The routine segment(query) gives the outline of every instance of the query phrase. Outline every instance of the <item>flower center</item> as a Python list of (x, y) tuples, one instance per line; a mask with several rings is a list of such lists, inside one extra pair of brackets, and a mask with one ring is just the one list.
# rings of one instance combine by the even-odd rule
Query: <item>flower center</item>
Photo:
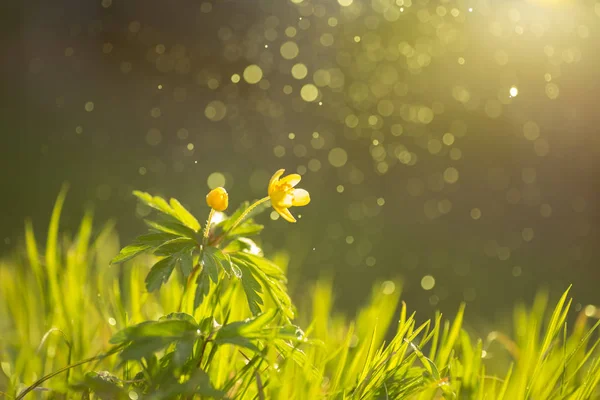
[(278, 191), (285, 192), (286, 192), (293, 188), (292, 187), (290, 184), (286, 183), (282, 183), (278, 185), (277, 188)]

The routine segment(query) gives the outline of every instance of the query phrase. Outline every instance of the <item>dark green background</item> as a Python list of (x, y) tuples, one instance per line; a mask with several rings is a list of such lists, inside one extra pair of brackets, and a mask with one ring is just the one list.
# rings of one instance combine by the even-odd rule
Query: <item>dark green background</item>
[[(568, 2), (558, 8), (539, 2), (457, 2), (415, 1), (398, 20), (388, 21), (380, 11), (382, 6), (400, 8), (396, 3), (359, 1), (344, 10), (336, 1), (305, 1), (299, 5), (283, 1), (113, 1), (108, 8), (99, 1), (14, 2), (5, 13), (3, 40), (3, 93), (0, 166), (2, 179), (0, 253), (8, 255), (20, 241), (24, 217), (31, 216), (41, 236), (62, 182), (71, 183), (62, 226), (74, 229), (87, 204), (94, 207), (98, 224), (114, 216), (122, 240), (129, 240), (143, 229), (131, 191), (135, 188), (178, 198), (204, 219), (208, 175), (217, 171), (226, 175), (231, 204), (264, 196), (268, 178), (278, 167), (293, 172), (313, 158), (321, 162), (319, 171), (307, 171), (300, 186), (311, 192), (311, 205), (292, 211), (303, 216), (295, 226), (262, 214), (266, 249), (288, 249), (292, 257), (290, 276), (296, 299), (300, 301), (307, 285), (318, 276), (333, 275), (339, 305), (350, 310), (366, 299), (374, 281), (402, 277), (408, 307), (428, 313), (436, 307), (450, 313), (466, 298), (470, 323), (492, 320), (520, 299), (531, 299), (537, 289), (548, 286), (556, 296), (572, 282), (577, 303), (599, 304), (600, 256), (598, 194), (600, 142), (598, 107), (600, 18), (593, 2)], [(386, 93), (399, 107), (443, 105), (445, 110), (426, 125), (397, 112), (381, 118), (381, 126), (370, 127), (362, 121), (377, 113), (377, 95), (357, 102), (349, 88), (356, 81), (375, 87), (382, 64), (392, 65), (407, 94)], [(457, 39), (439, 46), (444, 52), (433, 51), (430, 64), (412, 71), (404, 55), (391, 60), (380, 56), (403, 40), (418, 50), (418, 43), (440, 43), (439, 19)], [(301, 100), (301, 85), (311, 82), (313, 71), (336, 67), (346, 76), (343, 88), (320, 87), (321, 106)], [(155, 48), (162, 43), (167, 55), (183, 46), (186, 66), (165, 71), (157, 68)], [(229, 81), (249, 64), (260, 64), (270, 88)], [(536, 155), (535, 144), (523, 136), (523, 124), (535, 120), (550, 151), (544, 156)], [(436, 155), (428, 151), (427, 143), (456, 128), (458, 120), (467, 131)], [(486, 111), (486, 104), (514, 84), (520, 91), (494, 119)], [(215, 99), (227, 105), (227, 117), (216, 123), (205, 117), (204, 110)], [(339, 169), (328, 164), (328, 152), (336, 146), (346, 150), (349, 162)], [(374, 140), (386, 147), (388, 170), (381, 174), (373, 157)], [(453, 204), (450, 212), (430, 219), (424, 209), (445, 198)], [(289, 39), (299, 45), (300, 55), (292, 61), (282, 59), (278, 47)], [(393, 149), (400, 144), (419, 157), (412, 167), (398, 162)], [(458, 182), (437, 187), (441, 174), (450, 166), (461, 172)], [(550, 72), (561, 93), (553, 101), (546, 96), (544, 74)], [(310, 69), (308, 77), (299, 82), (288, 72), (295, 62), (303, 62)], [(469, 89), (473, 101), (463, 105), (452, 96), (456, 85)], [(438, 6), (459, 10), (467, 18), (435, 17)], [(160, 129), (163, 141), (152, 147), (145, 137), (151, 128)], [(431, 274), (437, 282), (431, 291), (421, 289), (421, 278)], [(343, 119), (352, 112), (362, 119), (358, 127), (348, 128)], [(327, 48), (318, 41), (323, 33), (332, 33), (335, 43)], [(523, 168), (535, 169), (535, 183), (523, 182)], [(312, 133), (318, 131), (325, 142), (322, 148), (311, 146)], [(523, 228), (533, 228), (536, 237), (530, 242), (522, 240)], [(202, 76), (217, 76), (219, 87), (211, 90)], [(448, 149), (458, 146), (463, 154), (459, 160), (450, 159)], [(498, 50), (508, 54), (508, 63), (500, 66), (495, 60)], [(405, 133), (393, 137), (390, 126), (401, 122)], [(520, 201), (507, 202), (509, 190), (520, 191)], [(511, 249), (509, 259), (498, 258), (497, 247)], [(263, 35), (270, 26), (278, 33), (272, 42)], [(299, 33), (288, 39), (283, 30), (294, 25)], [(552, 215), (543, 218), (539, 208), (550, 204)], [(275, 145), (287, 148), (284, 157), (274, 156)], [(482, 219), (472, 220), (470, 210), (481, 208)], [(232, 33), (229, 42), (219, 36), (224, 26)], [(500, 37), (491, 34), (495, 22), (504, 30)], [(186, 100), (176, 99), (173, 91), (185, 89)], [(190, 133), (184, 141), (176, 135), (182, 127)], [(122, 62), (132, 63), (130, 73), (122, 73)], [(299, 18), (311, 21), (307, 29), (299, 28)], [(109, 55), (102, 52), (105, 42), (114, 46)], [(140, 32), (131, 32), (131, 22), (139, 21)], [(83, 109), (88, 100), (95, 104), (92, 113)], [(545, 27), (541, 36), (534, 34), (538, 22)], [(424, 190), (416, 197), (407, 189), (420, 187)], [(545, 45), (556, 49), (553, 57), (544, 52)], [(156, 106), (162, 111), (158, 119), (150, 115)], [(292, 85), (293, 93), (285, 96), (283, 86)], [(336, 27), (327, 24), (330, 17), (339, 19)], [(188, 142), (196, 146), (193, 152), (185, 150)], [(367, 265), (367, 257), (375, 257), (375, 265)], [(511, 7), (520, 12), (516, 23)]]

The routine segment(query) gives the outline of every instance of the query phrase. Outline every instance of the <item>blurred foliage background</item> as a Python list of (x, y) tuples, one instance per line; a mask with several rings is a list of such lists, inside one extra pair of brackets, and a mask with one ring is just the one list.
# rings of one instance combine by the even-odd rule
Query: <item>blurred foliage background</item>
[(63, 229), (75, 229), (87, 204), (94, 208), (97, 222), (115, 218), (123, 242), (133, 239), (149, 210), (138, 205), (131, 193), (134, 188), (178, 198), (195, 213), (207, 213), (204, 197), (210, 187), (226, 186), (232, 206), (249, 197), (264, 197), (269, 176), (278, 168), (300, 173), (313, 200), (294, 227), (263, 214), (268, 227), (263, 236), (266, 252), (282, 248), (294, 254), (289, 270), (293, 297), (300, 301), (307, 284), (323, 274), (334, 276), (337, 308), (351, 310), (366, 299), (375, 280), (403, 277), (405, 300), (420, 313), (438, 309), (453, 313), (461, 301), (467, 301), (467, 319), (473, 326), (498, 318), (519, 299), (531, 300), (536, 289), (548, 286), (556, 296), (572, 282), (576, 308), (599, 303), (600, 253), (598, 196), (600, 141), (598, 126), (600, 3), (593, 0), (570, 1), (322, 0), (251, 1), (61, 0), (51, 2), (30, 0), (10, 3), (4, 13), (3, 98), (1, 176), (0, 254), (8, 256), (22, 239), (24, 217), (31, 217), (42, 236), (61, 183), (68, 181), (71, 187), (63, 215)]

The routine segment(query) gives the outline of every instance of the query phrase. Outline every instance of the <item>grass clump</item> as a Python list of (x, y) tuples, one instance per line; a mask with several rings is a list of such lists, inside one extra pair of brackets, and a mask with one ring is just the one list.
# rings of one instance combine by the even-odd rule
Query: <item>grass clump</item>
[[(520, 306), (514, 310), (514, 333), (491, 332), (486, 339), (473, 338), (463, 327), (463, 305), (451, 321), (439, 314), (421, 324), (400, 299), (400, 286), (376, 285), (369, 302), (351, 320), (334, 312), (331, 281), (317, 281), (311, 294), (312, 308), (296, 311), (286, 288), (285, 262), (266, 258), (253, 238), (264, 228), (254, 220), (269, 198), (244, 204), (228, 216), (222, 212), (228, 205), (224, 192), (211, 195), (209, 204), (212, 208), (204, 228), (180, 202), (140, 192), (134, 192), (143, 203), (157, 211), (156, 217), (145, 221), (150, 231), (119, 251), (112, 224), (107, 224), (94, 235), (92, 213), (85, 214), (77, 232), (71, 237), (59, 232), (59, 220), (66, 193), (62, 190), (55, 205), (44, 249), (35, 238), (32, 222), (26, 221), (24, 249), (14, 259), (0, 263), (0, 398), (199, 399), (581, 399), (600, 398), (599, 320), (592, 326), (582, 312), (571, 328), (567, 323), (571, 303), (566, 290), (553, 309), (546, 311), (547, 298), (541, 293), (531, 308)], [(269, 191), (271, 202), (287, 221), (295, 221), (287, 208), (310, 201), (305, 197), (295, 203), (277, 195), (294, 195), (295, 175), (279, 180), (280, 172)], [(489, 375), (488, 349), (495, 343), (512, 358), (504, 373)]]

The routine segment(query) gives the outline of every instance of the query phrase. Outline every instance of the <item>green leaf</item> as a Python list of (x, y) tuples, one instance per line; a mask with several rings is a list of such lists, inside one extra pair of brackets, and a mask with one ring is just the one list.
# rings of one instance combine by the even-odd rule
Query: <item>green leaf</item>
[(222, 345), (223, 344), (230, 344), (249, 349), (257, 353), (260, 353), (260, 348), (255, 344), (254, 339), (247, 338), (242, 336), (231, 337), (225, 338), (215, 339), (215, 343)]
[(135, 359), (146, 358), (176, 341), (195, 340), (198, 336), (198, 326), (190, 315), (180, 313), (170, 314), (159, 321), (148, 321), (128, 327), (118, 332), (111, 338), (110, 342), (116, 344), (129, 343), (120, 354), (121, 360), (131, 360)]
[(232, 262), (232, 266), (231, 264), (233, 274), (236, 278), (241, 279), (243, 274), (242, 275), (242, 271), (239, 266)]
[(174, 312), (169, 314), (168, 314), (159, 318), (159, 321), (175, 320), (179, 320), (186, 321), (194, 325), (198, 325), (197, 324), (193, 316), (189, 314), (181, 312)]
[(179, 253), (177, 265), (178, 265), (185, 279), (187, 279), (193, 269), (193, 254), (195, 247), (186, 250)]
[(121, 360), (138, 360), (142, 358), (146, 358), (163, 349), (172, 343), (174, 340), (167, 337), (152, 337), (134, 341), (122, 351), (119, 356), (120, 356)]
[(170, 201), (170, 206), (174, 211), (176, 215), (178, 220), (184, 224), (187, 227), (191, 229), (195, 232), (199, 231), (201, 227), (199, 222), (197, 220), (177, 199), (171, 198)]
[(144, 203), (150, 207), (160, 211), (165, 214), (177, 218), (177, 214), (169, 205), (164, 199), (158, 196), (153, 196), (146, 192), (134, 191), (133, 194), (137, 197)]
[(417, 357), (421, 362), (427, 371), (433, 378), (436, 381), (440, 381), (441, 377), (438, 369), (436, 365), (432, 360), (425, 356), (419, 347), (414, 343), (405, 338), (404, 340), (410, 345)]
[(244, 237), (238, 237), (228, 243), (224, 250), (228, 253), (246, 252), (254, 254), (258, 254), (262, 256), (262, 249), (252, 240), (248, 238)]
[(118, 385), (119, 379), (116, 377), (106, 372), (96, 373), (98, 372), (87, 372), (83, 380), (83, 381), (72, 386), (73, 389), (80, 391), (91, 391), (95, 394), (97, 398), (104, 400), (121, 400), (129, 399), (126, 391), (122, 387)]
[(139, 243), (134, 243), (127, 246), (122, 249), (121, 250), (118, 255), (111, 260), (110, 264), (117, 264), (122, 263), (131, 259), (143, 252), (153, 247), (149, 244)]
[(141, 235), (137, 237), (135, 242), (138, 243), (147, 244), (151, 246), (151, 247), (155, 247), (159, 246), (163, 243), (174, 239), (179, 236), (167, 233), (151, 233), (149, 234)]
[(152, 327), (155, 323), (155, 321), (145, 321), (136, 325), (125, 328), (115, 333), (110, 339), (109, 343), (114, 344), (120, 344), (130, 340), (133, 335), (132, 332), (136, 332), (138, 330), (143, 329), (143, 327), (147, 325), (147, 326)]
[[(155, 337), (164, 337), (174, 339), (179, 339), (195, 335), (199, 325), (189, 320), (189, 318), (183, 317), (176, 319), (173, 317), (167, 319), (156, 321), (147, 321), (134, 325), (128, 327), (118, 332), (110, 339), (110, 343), (117, 344), (129, 341), (133, 341)], [(186, 314), (180, 313), (168, 314), (174, 316), (176, 315), (181, 316)]]
[(163, 382), (158, 390), (157, 389), (143, 398), (147, 400), (168, 400), (181, 397), (185, 398), (197, 395), (207, 398), (220, 399), (227, 398), (225, 393), (214, 388), (207, 374), (200, 369), (195, 369), (187, 381), (180, 383), (177, 378), (172, 377), (170, 382)]
[(321, 344), (323, 343), (316, 340), (308, 340), (304, 331), (298, 326), (291, 324), (278, 328), (277, 333), (277, 338), (280, 339), (285, 340), (300, 341), (315, 344)]
[(192, 230), (187, 227), (176, 222), (161, 221), (143, 220), (150, 228), (160, 232), (166, 233), (181, 237), (186, 237), (191, 239), (196, 240), (196, 233)]
[(256, 337), (251, 333), (260, 331), (267, 327), (270, 322), (272, 322), (277, 314), (277, 310), (271, 309), (265, 312), (260, 313), (254, 317), (246, 319), (247, 320), (233, 322), (225, 325), (218, 330), (215, 339), (217, 341), (239, 336), (246, 337)]
[(247, 253), (236, 253), (236, 257), (238, 257), (254, 265), (268, 275), (284, 281), (288, 280), (287, 279), (284, 272), (279, 266), (265, 258), (253, 254)]
[(219, 261), (220, 265), (226, 273), (227, 273), (230, 277), (233, 272), (233, 264), (229, 255), (224, 253), (221, 250), (217, 249), (216, 250), (213, 255), (214, 258)]
[[(255, 280), (268, 294), (272, 299), (280, 310), (290, 319), (294, 319), (294, 308), (287, 292), (285, 275), (281, 269), (275, 264), (261, 257), (246, 253), (236, 253), (231, 255), (232, 261), (241, 268), (244, 264), (248, 270), (250, 270)], [(242, 269), (243, 275), (247, 274)], [(242, 281), (245, 279), (242, 276)]]
[[(228, 275), (232, 275), (232, 263), (229, 255), (225, 254), (219, 249), (215, 247), (206, 247), (204, 251), (204, 255), (205, 259), (208, 263), (212, 262), (212, 264), (209, 268), (217, 267), (215, 270), (217, 275), (214, 276), (218, 278), (218, 268), (223, 269)], [(211, 280), (213, 277), (211, 274)], [(214, 279), (212, 280), (216, 283)]]
[(438, 365), (442, 368), (445, 368), (448, 364), (452, 350), (459, 336), (461, 330), (465, 307), (464, 302), (460, 306), (454, 321), (449, 331), (449, 335), (444, 342), (440, 349), (435, 362)]
[(213, 257), (213, 251), (209, 251), (210, 247), (204, 250), (203, 255), (202, 266), (203, 264), (203, 270), (205, 270), (212, 281), (216, 284), (218, 282), (219, 266), (220, 268), (219, 261)]
[(145, 280), (147, 290), (150, 292), (154, 291), (160, 288), (162, 284), (167, 282), (174, 268), (177, 261), (177, 257), (168, 257), (159, 261), (153, 265)]
[(197, 285), (194, 300), (194, 309), (198, 308), (202, 303), (204, 299), (208, 294), (210, 290), (210, 280), (207, 271), (203, 268), (198, 276), (196, 283)]
[(156, 256), (165, 256), (172, 257), (175, 261), (176, 264), (180, 269), (185, 279), (189, 276), (193, 268), (193, 254), (197, 247), (197, 243), (189, 238), (176, 238), (165, 243), (153, 251)]
[(184, 365), (187, 360), (189, 359), (192, 354), (194, 345), (197, 338), (188, 338), (178, 341), (176, 345), (173, 356), (173, 361), (176, 366), (180, 366)]
[(158, 256), (170, 256), (180, 252), (188, 252), (196, 247), (197, 243), (193, 240), (188, 238), (177, 238), (166, 242), (154, 250), (154, 254)]
[(251, 349), (256, 352), (261, 351), (252, 340), (255, 339), (265, 338), (275, 331), (271, 329), (267, 329), (268, 324), (273, 321), (277, 313), (275, 309), (270, 310), (259, 314), (255, 317), (240, 321), (233, 322), (225, 325), (218, 330), (214, 340), (219, 344), (232, 344)]
[[(161, 320), (157, 321), (146, 321), (126, 328), (118, 332), (110, 339), (110, 343), (114, 344), (118, 344), (130, 341), (136, 341), (160, 337), (174, 339), (180, 339), (196, 335), (196, 332), (199, 326), (194, 322), (190, 321), (183, 313), (173, 313)], [(177, 320), (174, 316), (178, 316)], [(166, 318), (170, 316), (172, 318)]]
[(258, 315), (261, 311), (261, 307), (264, 303), (261, 297), (262, 292), (262, 288), (260, 284), (253, 275), (251, 270), (243, 263), (235, 263), (240, 272), (241, 276), (241, 280), (244, 291), (246, 295), (249, 307), (253, 315)]

